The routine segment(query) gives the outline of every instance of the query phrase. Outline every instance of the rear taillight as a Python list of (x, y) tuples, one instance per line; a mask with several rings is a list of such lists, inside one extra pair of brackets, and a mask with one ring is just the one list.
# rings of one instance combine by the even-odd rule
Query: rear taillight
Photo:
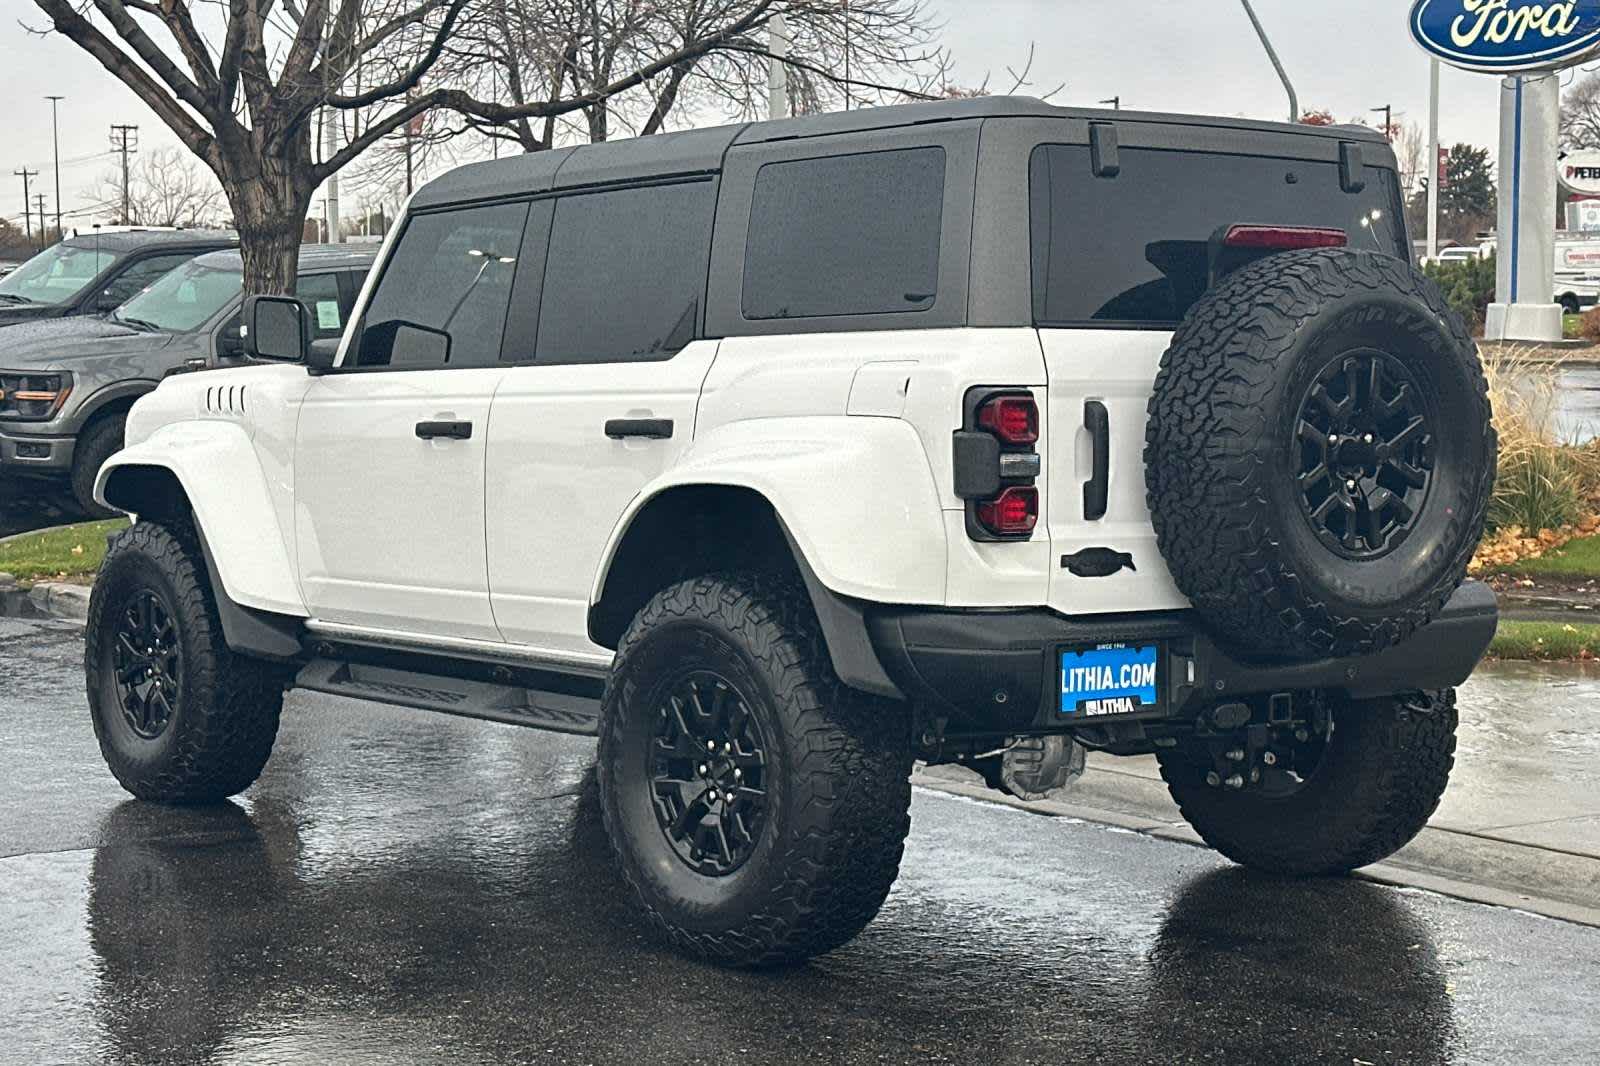
[(1235, 225), (1229, 228), (1223, 239), (1224, 246), (1232, 248), (1283, 251), (1347, 246), (1348, 236), (1344, 230), (1333, 228), (1244, 225)]
[(966, 502), (968, 536), (977, 541), (1026, 540), (1032, 535), (1040, 515), (1040, 494), (1035, 484), (1041, 473), (1042, 461), (1034, 447), (1040, 439), (1040, 408), (1031, 390), (1013, 388), (978, 388), (967, 392), (962, 428), (954, 434), (954, 491)]
[(1014, 486), (1005, 489), (993, 499), (978, 502), (975, 507), (975, 517), (984, 528), (997, 536), (1008, 537), (1030, 535), (1037, 524), (1039, 509), (1039, 494), (1037, 488), (1030, 486)]
[(979, 407), (977, 413), (977, 422), (979, 426), (991, 432), (1005, 444), (1014, 446), (1033, 445), (1039, 440), (1039, 413), (1037, 403), (1031, 395), (1008, 395), (990, 398)]

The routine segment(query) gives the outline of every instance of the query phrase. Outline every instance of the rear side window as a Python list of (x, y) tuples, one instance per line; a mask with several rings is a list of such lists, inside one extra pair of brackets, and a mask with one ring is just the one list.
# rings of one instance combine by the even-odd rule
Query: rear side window
[[(407, 224), (365, 312), (357, 366), (425, 367), (467, 367), (497, 364), (528, 208), (526, 203), (466, 208), (414, 216)], [(403, 326), (420, 326), (449, 335), (448, 356), (442, 343), (414, 343), (418, 333)]]
[(538, 362), (580, 363), (667, 359), (695, 338), (705, 286), (715, 195), (713, 182), (699, 181), (565, 196), (556, 202), (550, 235), (537, 333), (536, 356)]
[(1030, 172), (1034, 320), (1041, 325), (1104, 324), (1172, 328), (1209, 286), (1209, 240), (1218, 229), (1235, 223), (1344, 228), (1351, 246), (1375, 249), (1404, 258), (1407, 252), (1398, 185), (1393, 171), (1368, 166), (1364, 191), (1349, 194), (1342, 189), (1338, 163), (1151, 149), (1121, 149), (1117, 177), (1095, 177), (1088, 146), (1043, 145), (1033, 151)]
[(754, 320), (927, 311), (937, 298), (946, 153), (938, 146), (765, 164), (757, 172), (745, 258), (742, 303), (743, 317)]

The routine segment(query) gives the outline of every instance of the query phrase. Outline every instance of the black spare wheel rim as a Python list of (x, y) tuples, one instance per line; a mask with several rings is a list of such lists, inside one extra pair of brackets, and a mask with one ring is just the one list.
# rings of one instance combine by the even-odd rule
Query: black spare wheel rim
[(1435, 418), (1427, 393), (1404, 363), (1388, 352), (1362, 347), (1333, 358), (1305, 391), (1294, 430), (1299, 451), (1297, 483), (1302, 509), (1319, 539), (1333, 551), (1348, 559), (1377, 559), (1398, 547), (1411, 534), (1423, 512), (1432, 481)]
[(714, 670), (700, 668), (682, 673), (657, 687), (657, 715), (649, 753), (648, 780), (657, 821), (671, 849), (686, 866), (702, 875), (721, 878), (739, 869), (756, 850), (767, 813), (768, 742), (746, 699), (733, 682)]
[(124, 721), (134, 734), (146, 740), (154, 740), (162, 736), (170, 726), (181, 692), (182, 656), (177, 628), (172, 612), (160, 593), (150, 588), (139, 588), (129, 593), (118, 610), (112, 650), (115, 688)]

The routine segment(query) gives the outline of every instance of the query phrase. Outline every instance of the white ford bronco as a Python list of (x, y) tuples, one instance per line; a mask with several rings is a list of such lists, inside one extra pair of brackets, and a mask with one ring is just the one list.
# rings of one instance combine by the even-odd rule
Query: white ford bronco
[(251, 366), (167, 379), (127, 415), (126, 446), (99, 470), (96, 498), (138, 518), (113, 544), (94, 590), (85, 655), (92, 718), (111, 771), (135, 796), (172, 803), (214, 802), (249, 787), (268, 761), (287, 687), (598, 737), (600, 808), (622, 872), (652, 923), (682, 949), (741, 966), (794, 961), (843, 944), (873, 918), (894, 881), (908, 828), (912, 763), (964, 763), (1009, 793), (1034, 798), (1068, 787), (1088, 750), (1155, 757), (1184, 815), (1210, 844), (1244, 865), (1297, 876), (1340, 873), (1387, 856), (1418, 832), (1438, 802), (1453, 762), (1456, 686), (1484, 653), (1497, 621), (1492, 594), (1463, 576), (1483, 526), (1497, 455), (1482, 369), (1462, 322), (1409, 263), (1394, 156), (1373, 133), (1217, 119), (1066, 110), (1028, 99), (990, 98), (805, 117), (558, 150), (458, 168), (417, 192), (385, 246), (337, 346), (313, 341), (314, 315), (293, 297), (251, 297), (244, 312)]

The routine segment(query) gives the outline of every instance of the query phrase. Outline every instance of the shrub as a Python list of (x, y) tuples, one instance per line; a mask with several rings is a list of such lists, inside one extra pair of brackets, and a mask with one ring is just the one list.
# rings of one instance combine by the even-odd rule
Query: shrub
[(1600, 491), (1600, 448), (1593, 444), (1578, 446), (1558, 441), (1554, 428), (1557, 376), (1554, 366), (1530, 363), (1522, 352), (1511, 350), (1489, 354), (1484, 360), (1499, 443), (1497, 480), (1489, 511), (1490, 529), (1518, 528), (1529, 533), (1570, 525), (1591, 510)]
[(1578, 336), (1586, 340), (1596, 343), (1600, 343), (1600, 307), (1596, 307), (1582, 314), (1579, 319)]
[(1482, 259), (1441, 263), (1431, 262), (1423, 266), (1423, 273), (1439, 285), (1452, 309), (1462, 316), (1474, 334), (1480, 334), (1484, 325), (1488, 305), (1493, 301), (1496, 281), (1496, 258), (1492, 255)]

